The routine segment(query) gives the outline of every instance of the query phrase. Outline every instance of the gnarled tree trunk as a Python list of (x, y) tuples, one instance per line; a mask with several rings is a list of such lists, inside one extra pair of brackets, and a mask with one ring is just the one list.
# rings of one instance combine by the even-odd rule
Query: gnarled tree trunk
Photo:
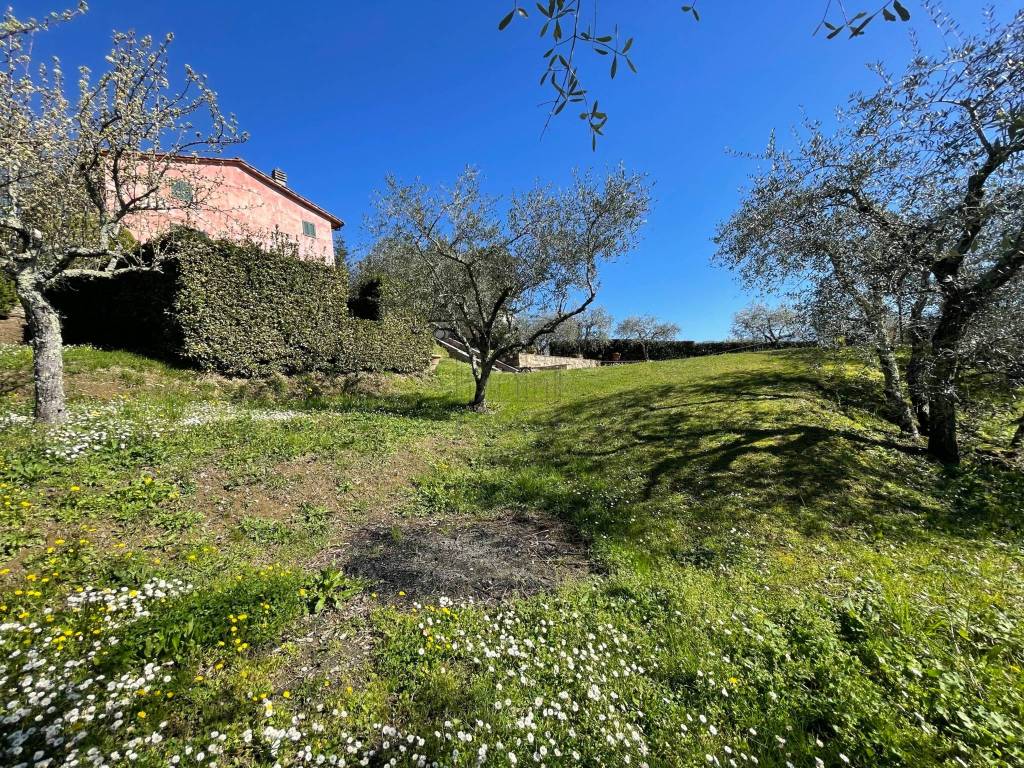
[(909, 405), (903, 394), (903, 387), (896, 357), (891, 347), (886, 343), (878, 343), (876, 350), (883, 375), (885, 401), (893, 419), (903, 433), (914, 438), (919, 437), (913, 414)]
[(957, 407), (956, 384), (958, 368), (957, 342), (962, 335), (960, 324), (944, 317), (932, 337), (932, 351), (933, 363), (930, 388), (929, 411), (928, 451), (931, 456), (947, 464), (958, 464), (961, 458), (957, 439)]
[(470, 408), (474, 410), (481, 411), (486, 410), (486, 391), (488, 383), (493, 367), (493, 362), (482, 361), (479, 366), (478, 370), (474, 372), (475, 387), (475, 391), (473, 399), (470, 404)]
[(33, 353), (33, 370), (35, 393), (35, 417), (37, 421), (49, 424), (61, 423), (67, 419), (66, 399), (63, 384), (62, 336), (60, 317), (45, 295), (32, 273), (21, 273), (16, 278), (19, 297), (25, 310), (28, 327), (31, 334)]

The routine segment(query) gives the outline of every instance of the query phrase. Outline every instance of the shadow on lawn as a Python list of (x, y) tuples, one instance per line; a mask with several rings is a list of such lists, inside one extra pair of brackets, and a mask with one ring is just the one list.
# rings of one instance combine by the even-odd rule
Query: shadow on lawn
[[(529, 503), (561, 508), (590, 535), (627, 539), (643, 534), (657, 546), (667, 530), (665, 517), (685, 528), (696, 526), (721, 533), (759, 520), (794, 528), (805, 534), (908, 540), (939, 532), (964, 537), (1020, 525), (1024, 503), (1024, 481), (989, 465), (972, 464), (948, 474), (926, 459), (922, 445), (902, 441), (893, 427), (852, 407), (866, 392), (826, 390), (811, 374), (783, 370), (729, 371), (713, 379), (653, 385), (557, 405), (536, 423), (540, 436), (528, 450), (532, 466), (541, 466), (570, 482), (588, 487), (587, 493), (567, 495), (554, 484), (538, 498), (535, 483)], [(595, 495), (616, 498), (616, 485), (626, 503), (594, 504)]]
[(0, 396), (7, 396), (24, 392), (29, 391), (33, 381), (31, 370), (5, 370), (0, 372)]

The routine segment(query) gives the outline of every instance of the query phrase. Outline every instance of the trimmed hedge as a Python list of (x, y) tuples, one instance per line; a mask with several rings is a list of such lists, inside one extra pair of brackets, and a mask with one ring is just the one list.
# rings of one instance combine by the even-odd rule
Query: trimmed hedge
[[(775, 344), (743, 341), (699, 342), (686, 340), (653, 341), (647, 344), (649, 359), (654, 360), (661, 360), (685, 358), (743, 351), (759, 351), (771, 349), (796, 348), (814, 346), (814, 342), (782, 342)], [(621, 360), (630, 361), (644, 360), (643, 349), (639, 342), (631, 339), (611, 339), (604, 342), (588, 342), (581, 346), (571, 343), (555, 341), (550, 344), (549, 350), (551, 355), (570, 356), (582, 353), (584, 358), (610, 360), (615, 352), (619, 354)]]
[(173, 359), (227, 375), (251, 377), (276, 373), (341, 372), (361, 370), (409, 372), (426, 369), (434, 340), (426, 326), (398, 316), (385, 316), (378, 322), (349, 317), (346, 271), (266, 252), (256, 246), (211, 239), (194, 231), (178, 230), (139, 253), (144, 261), (157, 248), (162, 254), (161, 271), (128, 272), (113, 278), (88, 278), (64, 282), (51, 296), (63, 317), (66, 342), (125, 348), (153, 356)]
[(5, 274), (0, 274), (0, 319), (4, 319), (8, 318), (12, 310), (18, 303), (18, 299), (14, 281)]

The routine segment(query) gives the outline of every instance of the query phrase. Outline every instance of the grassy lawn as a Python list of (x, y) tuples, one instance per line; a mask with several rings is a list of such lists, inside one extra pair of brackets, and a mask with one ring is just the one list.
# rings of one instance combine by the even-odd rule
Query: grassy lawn
[[(434, 377), (370, 378), (329, 385), (312, 379), (242, 384), (175, 369), (132, 355), (79, 348), (66, 351), (73, 418), (49, 434), (31, 425), (28, 350), (0, 347), (0, 684), (0, 764), (31, 766), (437, 765), (832, 766), (1024, 765), (1024, 472), (977, 449), (957, 471), (940, 469), (875, 413), (876, 387), (855, 369), (802, 352), (744, 354), (569, 372), (496, 376), (488, 415), (461, 409), (472, 387), (465, 367), (445, 360)], [(1009, 420), (969, 417), (968, 432), (992, 441), (1009, 439)]]

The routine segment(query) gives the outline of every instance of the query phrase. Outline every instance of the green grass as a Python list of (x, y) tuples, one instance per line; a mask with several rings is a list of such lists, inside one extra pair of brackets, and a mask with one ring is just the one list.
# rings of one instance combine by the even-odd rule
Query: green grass
[[(852, 361), (824, 360), (809, 352), (743, 354), (590, 370), (495, 376), (487, 415), (462, 409), (472, 387), (466, 367), (445, 360), (434, 377), (375, 380), (362, 389), (314, 380), (247, 385), (198, 376), (130, 355), (79, 348), (67, 352), (76, 433), (56, 438), (18, 420), (0, 431), (0, 550), (10, 562), (2, 587), (0, 649), (7, 657), (6, 708), (25, 702), (20, 665), (33, 654), (108, 708), (104, 724), (71, 712), (71, 691), (56, 691), (56, 711), (41, 715), (102, 752), (113, 766), (130, 750), (139, 765), (192, 764), (286, 765), (311, 760), (411, 764), (651, 765), (1020, 765), (1024, 759), (1024, 550), (1024, 472), (981, 449), (1010, 428), (1006, 413), (980, 407), (967, 415), (967, 460), (956, 471), (936, 466), (878, 415), (877, 383)], [(511, 509), (567, 525), (589, 543), (593, 570), (544, 593), (491, 605), (417, 598), (344, 576), (336, 567), (363, 530), (384, 527), (396, 540), (444, 521), (492, 520)], [(3, 349), (0, 370), (11, 412), (27, 414), (27, 353)], [(69, 749), (35, 733), (25, 749), (64, 759)], [(119, 682), (109, 691), (95, 681), (98, 674)]]

